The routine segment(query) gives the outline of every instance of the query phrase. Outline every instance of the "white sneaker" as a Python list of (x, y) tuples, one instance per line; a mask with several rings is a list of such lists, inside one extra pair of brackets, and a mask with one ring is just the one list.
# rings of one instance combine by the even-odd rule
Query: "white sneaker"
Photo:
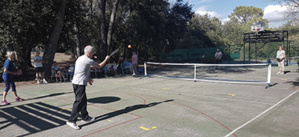
[(43, 83), (45, 84), (49, 83), (44, 79), (43, 78)]
[(86, 120), (81, 120), (81, 122), (90, 122), (95, 121), (95, 118), (89, 116)]
[(37, 84), (40, 84), (40, 80), (37, 80)]
[(281, 74), (281, 72), (277, 72), (277, 74)]
[(66, 124), (71, 127), (77, 130), (81, 129), (80, 128), (80, 127), (77, 126), (76, 123), (70, 122), (67, 121)]

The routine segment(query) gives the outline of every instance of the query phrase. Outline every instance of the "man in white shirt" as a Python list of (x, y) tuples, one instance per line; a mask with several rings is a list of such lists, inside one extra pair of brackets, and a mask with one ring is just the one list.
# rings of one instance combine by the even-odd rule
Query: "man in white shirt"
[(78, 130), (81, 128), (76, 125), (77, 118), (79, 115), (79, 111), (81, 114), (82, 120), (80, 121), (84, 122), (88, 122), (96, 120), (95, 119), (89, 116), (87, 110), (87, 99), (85, 90), (88, 82), (91, 86), (93, 82), (93, 81), (89, 76), (91, 67), (96, 68), (102, 68), (108, 60), (109, 60), (110, 56), (106, 56), (105, 60), (103, 62), (99, 63), (96, 62), (91, 59), (93, 57), (94, 53), (94, 48), (89, 45), (84, 48), (84, 55), (80, 56), (77, 60), (76, 62), (76, 66), (72, 82), (75, 95), (75, 101), (74, 101), (72, 110), (70, 118), (66, 123), (66, 124), (75, 129)]
[[(217, 47), (217, 52), (215, 54), (215, 63), (217, 64), (221, 64), (222, 62), (222, 53)], [(214, 68), (217, 69), (217, 68), (218, 67)]]
[(40, 51), (36, 51), (36, 53), (34, 57), (33, 56), (35, 70), (36, 72), (36, 76), (37, 84), (40, 84), (39, 73), (41, 74), (41, 78), (43, 79), (43, 83), (49, 83), (45, 80), (43, 68), (43, 64), (42, 64), (43, 62), (42, 57), (40, 55)]

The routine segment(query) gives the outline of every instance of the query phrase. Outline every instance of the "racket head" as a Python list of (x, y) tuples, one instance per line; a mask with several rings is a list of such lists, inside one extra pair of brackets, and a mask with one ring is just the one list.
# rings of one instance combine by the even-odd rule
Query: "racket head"
[(111, 53), (109, 56), (113, 56), (115, 54), (120, 50), (118, 49), (117, 49), (112, 52)]

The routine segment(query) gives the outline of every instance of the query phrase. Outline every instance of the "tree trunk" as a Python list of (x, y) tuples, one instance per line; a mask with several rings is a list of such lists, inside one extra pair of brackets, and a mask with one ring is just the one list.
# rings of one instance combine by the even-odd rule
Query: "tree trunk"
[(97, 59), (102, 60), (104, 59), (107, 54), (107, 37), (106, 33), (105, 16), (106, 0), (99, 0), (99, 2), (98, 6), (100, 10), (99, 9), (100, 18), (101, 40), (101, 48), (97, 48)]
[(113, 8), (111, 14), (109, 25), (107, 37), (107, 51), (110, 52), (112, 51), (111, 42), (112, 40), (113, 26), (115, 19), (116, 13), (118, 8), (119, 0), (115, 0), (114, 5), (113, 3)]
[(49, 77), (51, 73), (51, 67), (53, 63), (54, 56), (58, 46), (58, 43), (61, 32), (63, 28), (64, 23), (64, 19), (66, 6), (66, 1), (68, 0), (60, 0), (60, 6), (57, 13), (55, 22), (54, 27), (49, 39), (50, 39), (48, 45), (47, 43), (46, 48), (43, 56), (44, 64), (44, 70), (47, 77)]
[(26, 51), (25, 55), (26, 63), (29, 68), (30, 68), (34, 67), (32, 66), (31, 57), (31, 48), (30, 48)]
[(77, 58), (81, 56), (82, 50), (79, 36), (77, 35), (79, 35), (78, 32), (79, 32), (77, 27), (75, 23), (74, 30), (76, 34), (75, 36), (76, 40), (76, 44), (75, 53), (77, 54), (75, 54)]

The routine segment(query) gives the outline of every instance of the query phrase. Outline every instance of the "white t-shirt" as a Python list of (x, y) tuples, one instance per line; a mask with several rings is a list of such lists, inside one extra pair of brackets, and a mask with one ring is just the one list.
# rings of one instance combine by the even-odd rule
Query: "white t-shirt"
[(277, 54), (277, 58), (281, 59), (284, 58), (285, 51), (283, 50), (279, 51), (278, 49)]
[(43, 67), (43, 64), (40, 62), (35, 62), (35, 60), (37, 60), (41, 61), (42, 59), (42, 57), (40, 56), (34, 56), (33, 61), (34, 59), (34, 67)]
[(222, 55), (223, 54), (219, 51), (220, 52), (216, 52), (215, 55), (216, 59), (221, 59)]
[(75, 64), (76, 64), (76, 66), (73, 78), (72, 83), (78, 85), (84, 85), (86, 86), (88, 82), (90, 73), (90, 69), (94, 64), (95, 66), (96, 62), (89, 58), (85, 55), (81, 55), (83, 56), (80, 56), (77, 60)]

